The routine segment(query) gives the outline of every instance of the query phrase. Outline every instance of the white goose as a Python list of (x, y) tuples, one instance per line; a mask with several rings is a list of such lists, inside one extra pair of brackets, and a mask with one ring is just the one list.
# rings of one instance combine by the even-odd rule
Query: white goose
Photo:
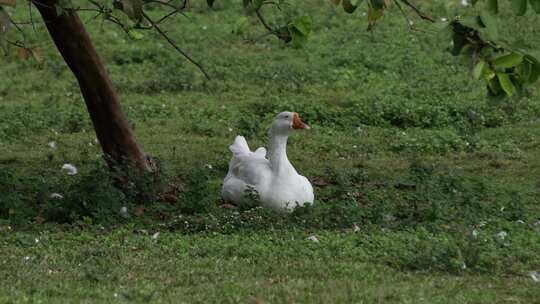
[(228, 173), (224, 180), (222, 191), (222, 196), (225, 201), (234, 202), (239, 202), (243, 200), (247, 192), (251, 189), (256, 190), (263, 206), (279, 211), (290, 211), (298, 206), (302, 206), (306, 203), (312, 204), (314, 200), (313, 187), (306, 177), (299, 175), (288, 159), (286, 153), (287, 139), (292, 130), (310, 129), (308, 125), (304, 123), (296, 112), (283, 112), (278, 114), (269, 131), (269, 152), (267, 157), (266, 149), (261, 147), (252, 152), (243, 136), (237, 136), (234, 142), (229, 148), (233, 154), (229, 167)]

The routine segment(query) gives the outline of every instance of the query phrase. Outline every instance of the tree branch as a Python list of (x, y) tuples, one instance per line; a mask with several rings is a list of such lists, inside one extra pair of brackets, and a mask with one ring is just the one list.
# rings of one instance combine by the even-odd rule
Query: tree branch
[(407, 0), (398, 0), (400, 1), (413, 10), (421, 19), (434, 23), (436, 22), (435, 19), (426, 14), (421, 11), (414, 5)]
[(147, 14), (143, 12), (143, 16), (162, 37), (177, 51), (184, 57), (189, 61), (198, 67), (200, 71), (204, 74), (205, 77), (209, 80), (211, 79), (209, 75), (205, 70), (203, 66), (192, 58), (184, 51), (178, 47), (174, 41), (156, 24)]

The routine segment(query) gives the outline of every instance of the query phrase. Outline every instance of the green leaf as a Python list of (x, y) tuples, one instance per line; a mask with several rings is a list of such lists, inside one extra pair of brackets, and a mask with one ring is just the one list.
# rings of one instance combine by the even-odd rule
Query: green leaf
[(498, 14), (499, 9), (498, 6), (498, 0), (487, 0), (487, 11), (492, 14)]
[(499, 96), (504, 93), (498, 80), (498, 78), (492, 78), (492, 79), (488, 81), (488, 86), (489, 92), (491, 96)]
[(498, 68), (511, 68), (516, 66), (520, 64), (523, 60), (523, 55), (516, 53), (509, 53), (511, 54), (504, 55), (497, 58), (493, 61), (493, 65)]
[(491, 69), (491, 67), (490, 66), (486, 64), (483, 71), (483, 76), (485, 80), (489, 81), (496, 77), (495, 71)]
[(144, 38), (144, 35), (139, 31), (134, 29), (130, 29), (128, 32), (128, 34), (132, 39), (139, 40)]
[(479, 16), (466, 16), (468, 17), (461, 18), (458, 22), (467, 27), (477, 30), (483, 27)]
[(511, 0), (512, 6), (512, 8), (514, 12), (517, 16), (522, 16), (526, 13), (527, 7), (527, 0)]
[(483, 75), (484, 69), (486, 65), (486, 61), (482, 60), (480, 60), (475, 66), (473, 70), (473, 77), (478, 80)]
[(517, 68), (521, 81), (525, 84), (529, 83), (529, 78), (530, 80), (531, 76), (533, 65), (525, 60), (524, 60)]
[(536, 13), (540, 14), (540, 0), (529, 0), (531, 6)]
[(500, 72), (496, 74), (500, 84), (505, 93), (509, 96), (513, 96), (515, 94), (516, 88), (509, 76), (508, 74)]
[(310, 16), (303, 16), (296, 19), (291, 23), (290, 23), (288, 27), (292, 38), (293, 45), (296, 47), (302, 47), (307, 40), (311, 32), (312, 28), (312, 20)]
[(306, 36), (307, 36), (311, 33), (312, 27), (312, 19), (311, 17), (306, 15), (307, 16), (302, 16), (296, 19), (292, 22), (292, 25), (301, 33)]
[(242, 17), (238, 18), (233, 27), (232, 32), (233, 33), (239, 35), (243, 34), (245, 32), (249, 25), (249, 19), (245, 16), (240, 16)]
[(497, 19), (492, 15), (491, 14), (486, 12), (482, 12), (480, 17), (482, 22), (485, 26), (487, 30), (488, 35), (491, 41), (492, 40), (498, 40), (499, 36), (497, 23)]
[(530, 55), (525, 55), (524, 58), (524, 62), (527, 62), (531, 67), (531, 72), (528, 81), (528, 83), (535, 83), (540, 77), (540, 62), (534, 57)]
[(480, 18), (482, 22), (486, 27), (488, 35), (491, 40), (498, 40), (499, 38), (499, 30), (497, 24), (497, 19), (490, 14), (490, 13), (484, 11), (484, 12), (480, 13)]

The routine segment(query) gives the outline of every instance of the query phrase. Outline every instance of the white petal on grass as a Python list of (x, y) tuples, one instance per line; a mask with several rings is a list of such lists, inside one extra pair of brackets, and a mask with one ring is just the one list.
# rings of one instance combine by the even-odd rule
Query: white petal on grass
[(503, 240), (507, 237), (508, 233), (506, 231), (502, 231), (498, 233), (497, 234), (496, 236), (500, 239)]
[(62, 199), (65, 197), (62, 194), (58, 193), (51, 193), (49, 196), (49, 198), (54, 199)]
[(160, 232), (157, 232), (153, 234), (152, 237), (153, 240), (157, 240), (159, 237), (160, 236)]
[(478, 230), (474, 229), (472, 232), (472, 236), (475, 238), (478, 237), (479, 233)]
[(316, 243), (319, 243), (319, 239), (314, 235), (312, 235), (308, 237), (307, 240), (309, 240)]
[(128, 217), (128, 210), (126, 206), (122, 206), (120, 209), (120, 214), (124, 217)]
[(540, 274), (536, 271), (530, 271), (528, 274), (531, 279), (535, 282), (540, 282)]
[(54, 141), (50, 141), (48, 144), (49, 147), (53, 149), (56, 149), (57, 147), (57, 143)]
[(355, 232), (355, 233), (359, 231), (360, 231), (360, 227), (356, 224), (354, 224), (353, 227), (353, 232)]
[(74, 165), (67, 163), (62, 166), (62, 170), (63, 170), (67, 171), (67, 174), (70, 175), (76, 175), (78, 172), (77, 168)]

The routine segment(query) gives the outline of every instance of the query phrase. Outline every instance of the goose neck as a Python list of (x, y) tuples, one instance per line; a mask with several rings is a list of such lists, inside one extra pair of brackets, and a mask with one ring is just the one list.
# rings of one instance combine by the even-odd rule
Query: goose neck
[(276, 134), (270, 134), (269, 153), (269, 158), (271, 166), (275, 170), (279, 173), (285, 173), (291, 170), (294, 170), (288, 159), (286, 150), (288, 138), (288, 135)]

